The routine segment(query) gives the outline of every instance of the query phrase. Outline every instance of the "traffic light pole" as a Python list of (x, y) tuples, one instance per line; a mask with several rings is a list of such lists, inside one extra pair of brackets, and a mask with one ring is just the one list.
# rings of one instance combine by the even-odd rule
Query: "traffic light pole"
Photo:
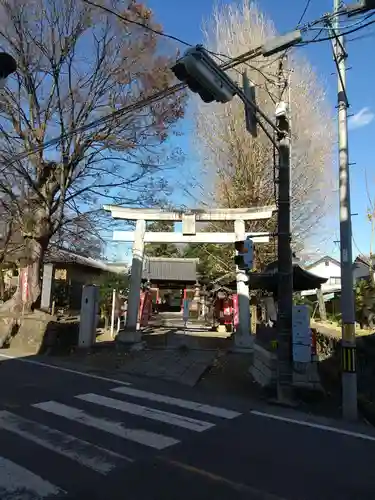
[(282, 105), (283, 101), (283, 92), (287, 86), (283, 69), (283, 57), (279, 62), (278, 79), (279, 101), (276, 113), (277, 126), (279, 130), (277, 134), (278, 156), (278, 218), (277, 222), (278, 230), (278, 295), (277, 300), (278, 304), (277, 321), (278, 342), (277, 353), (277, 399), (279, 403), (291, 404), (293, 397), (293, 367), (292, 344), (292, 322), (293, 300), (293, 272), (291, 242), (291, 212), (290, 189), (290, 135), (288, 113), (287, 107)]
[[(250, 333), (250, 316), (249, 293), (248, 277), (246, 271), (240, 266), (236, 266), (236, 281), (238, 300), (239, 318), (239, 322), (236, 333), (234, 337), (235, 347), (241, 349), (247, 349), (252, 347)], [(246, 236), (245, 221), (243, 220), (235, 220), (234, 225), (236, 241), (244, 241)]]

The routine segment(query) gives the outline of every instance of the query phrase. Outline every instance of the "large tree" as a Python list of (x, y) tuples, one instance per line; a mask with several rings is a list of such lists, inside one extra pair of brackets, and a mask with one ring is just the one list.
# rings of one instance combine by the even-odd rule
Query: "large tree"
[[(39, 277), (43, 254), (51, 240), (74, 236), (76, 244), (81, 234), (101, 227), (101, 207), (104, 202), (133, 205), (139, 203), (148, 204), (165, 185), (161, 170), (168, 161), (179, 159), (167, 151), (166, 140), (177, 120), (183, 116), (185, 97), (182, 93), (172, 94), (139, 109), (132, 110), (132, 105), (168, 88), (174, 79), (169, 67), (176, 55), (151, 31), (130, 22), (134, 21), (158, 29), (150, 10), (134, 1), (101, 0), (101, 5), (115, 9), (129, 20), (125, 21), (81, 0), (0, 0), (1, 27), (0, 36), (2, 47), (16, 58), (18, 67), (15, 78), (9, 82), (8, 91), (1, 97), (0, 126), (0, 153), (2, 160), (0, 175), (0, 197), (21, 237), (21, 268), (28, 272), (28, 296), (22, 307), (27, 309), (36, 303), (40, 294)], [(21, 307), (22, 295), (20, 289), (6, 306), (16, 310)], [(53, 147), (47, 148), (46, 143), (56, 135), (62, 138)]]
[[(335, 201), (332, 196), (333, 184), (332, 154), (334, 142), (334, 123), (323, 87), (319, 84), (316, 74), (309, 63), (292, 53), (288, 55), (286, 78), (290, 84), (292, 143), (292, 216), (293, 246), (299, 252), (310, 240), (320, 241), (327, 212)], [(270, 141), (259, 128), (258, 138), (253, 138), (245, 129), (243, 104), (236, 98), (228, 104), (206, 104), (196, 99), (196, 146), (206, 173), (207, 180), (202, 182), (205, 201), (210, 205), (234, 208), (239, 207), (249, 207), (275, 204), (277, 171), (274, 164), (274, 150)], [(235, 3), (216, 8), (205, 28), (206, 46), (215, 53), (235, 57), (256, 47), (277, 34), (273, 24), (250, 0), (243, 0), (242, 4)], [(278, 89), (278, 55), (266, 59), (258, 58), (231, 71), (230, 76), (241, 85), (241, 75), (244, 70), (256, 87), (256, 103), (270, 118), (274, 118)], [(273, 244), (258, 246), (258, 262), (265, 262), (275, 257), (275, 248)], [(274, 231), (276, 227), (275, 220), (249, 223), (248, 231)], [(228, 262), (233, 249), (223, 248), (222, 258)], [(288, 90), (284, 90), (283, 99), (288, 100)]]

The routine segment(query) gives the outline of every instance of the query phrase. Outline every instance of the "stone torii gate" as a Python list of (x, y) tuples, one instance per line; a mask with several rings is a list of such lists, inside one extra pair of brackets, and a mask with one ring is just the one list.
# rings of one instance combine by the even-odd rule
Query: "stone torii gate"
[[(269, 243), (269, 233), (262, 232), (250, 233), (245, 233), (245, 221), (253, 220), (270, 219), (276, 210), (276, 206), (250, 208), (197, 210), (183, 211), (166, 211), (159, 209), (148, 209), (128, 208), (110, 205), (102, 207), (111, 214), (114, 219), (131, 220), (136, 220), (136, 231), (113, 231), (113, 241), (133, 242), (132, 268), (130, 283), (126, 328), (119, 340), (139, 342), (141, 339), (141, 333), (138, 327), (138, 315), (145, 243), (207, 243), (226, 244), (243, 240), (248, 236), (256, 243)], [(250, 331), (250, 316), (248, 280), (246, 273), (236, 268), (237, 291), (239, 300), (239, 327), (235, 335), (235, 347), (240, 348), (252, 348), (252, 342)], [(212, 221), (234, 221), (234, 232), (196, 232), (196, 222), (209, 222)], [(182, 232), (146, 232), (146, 221), (161, 221), (182, 222)]]

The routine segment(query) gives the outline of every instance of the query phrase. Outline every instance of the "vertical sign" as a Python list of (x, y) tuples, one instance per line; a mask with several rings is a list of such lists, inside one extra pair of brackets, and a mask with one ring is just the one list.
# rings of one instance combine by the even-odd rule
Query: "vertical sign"
[(190, 300), (188, 299), (184, 299), (183, 302), (183, 319), (185, 323), (185, 326), (186, 328), (186, 324), (189, 318), (189, 310)]
[(296, 362), (306, 363), (311, 361), (312, 349), (312, 334), (310, 326), (310, 318), (309, 311), (306, 305), (295, 305), (293, 308), (293, 320), (292, 329), (293, 341), (293, 360)]

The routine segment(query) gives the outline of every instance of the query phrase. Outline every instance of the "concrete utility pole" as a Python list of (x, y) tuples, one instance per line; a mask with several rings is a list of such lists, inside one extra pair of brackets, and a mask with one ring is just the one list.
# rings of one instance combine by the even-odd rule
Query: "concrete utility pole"
[[(340, 207), (340, 249), (341, 271), (341, 300), (342, 322), (342, 409), (344, 418), (350, 420), (357, 420), (357, 391), (356, 358), (355, 317), (355, 300), (353, 288), (352, 243), (349, 167), (348, 146), (347, 113), (348, 104), (346, 90), (346, 59), (347, 55), (344, 46), (344, 38), (340, 33), (339, 17), (337, 14), (334, 19), (334, 27), (335, 37), (334, 49), (338, 74), (338, 131), (339, 153), (339, 185)], [(334, 14), (342, 7), (340, 0), (334, 0)]]
[(289, 111), (286, 103), (283, 98), (283, 93), (287, 91), (287, 81), (284, 75), (283, 56), (279, 62), (278, 80), (279, 100), (276, 109), (276, 118), (279, 131), (277, 134), (278, 154), (278, 232), (278, 305), (277, 319), (278, 337), (277, 360), (277, 398), (280, 403), (290, 403), (293, 398), (293, 367), (292, 342), (293, 283), (293, 272), (291, 242), (290, 165), (290, 142)]

